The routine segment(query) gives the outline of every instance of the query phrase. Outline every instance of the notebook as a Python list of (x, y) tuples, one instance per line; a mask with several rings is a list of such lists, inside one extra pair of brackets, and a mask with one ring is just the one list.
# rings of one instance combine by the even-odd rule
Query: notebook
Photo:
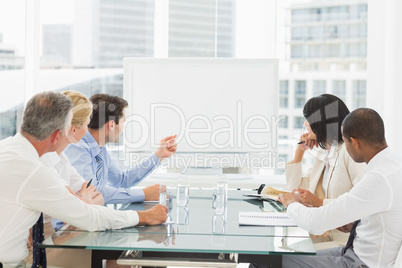
[(248, 225), (271, 226), (297, 226), (296, 222), (287, 215), (287, 213), (269, 212), (239, 212), (239, 225)]

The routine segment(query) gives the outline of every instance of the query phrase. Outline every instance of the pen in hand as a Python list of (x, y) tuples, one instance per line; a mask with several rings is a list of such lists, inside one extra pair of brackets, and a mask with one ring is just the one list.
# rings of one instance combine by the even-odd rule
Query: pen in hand
[(306, 141), (301, 141), (297, 143), (298, 145), (306, 143), (304, 142)]
[(87, 185), (86, 188), (88, 188), (90, 186), (93, 179), (90, 179), (90, 180)]

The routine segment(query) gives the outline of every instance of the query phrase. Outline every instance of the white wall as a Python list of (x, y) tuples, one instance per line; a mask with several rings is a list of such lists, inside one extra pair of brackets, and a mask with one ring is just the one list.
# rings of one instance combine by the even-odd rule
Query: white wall
[(73, 66), (90, 67), (94, 65), (93, 52), (95, 46), (93, 38), (97, 34), (90, 32), (96, 30), (93, 24), (96, 0), (75, 0), (75, 7), (72, 44), (72, 62)]
[(401, 86), (402, 70), (401, 66), (402, 62), (402, 34), (401, 30), (402, 20), (402, 1), (398, 0), (388, 0), (382, 1), (374, 0), (370, 0), (368, 8), (368, 71), (367, 94), (367, 106), (378, 111), (385, 121), (386, 137), (389, 145), (396, 149), (402, 150), (402, 144), (399, 140), (402, 133), (402, 119), (400, 116), (402, 113), (402, 90)]
[(255, 0), (251, 1), (244, 0), (236, 2), (236, 57), (243, 58), (276, 58), (276, 1)]

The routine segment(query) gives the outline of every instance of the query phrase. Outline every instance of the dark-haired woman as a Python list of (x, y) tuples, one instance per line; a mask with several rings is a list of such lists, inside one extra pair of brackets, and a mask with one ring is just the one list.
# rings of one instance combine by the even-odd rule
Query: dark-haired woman
[[(317, 207), (328, 204), (339, 196), (348, 191), (358, 182), (365, 172), (365, 164), (354, 162), (347, 152), (342, 140), (341, 127), (343, 119), (350, 113), (348, 108), (342, 100), (335, 96), (330, 94), (324, 94), (319, 96), (311, 98), (304, 106), (303, 113), (306, 120), (304, 124), (308, 132), (304, 134), (300, 137), (300, 141), (304, 143), (298, 145), (293, 160), (286, 164), (286, 179), (288, 188), (299, 192), (306, 205)], [(349, 234), (336, 230), (332, 230), (319, 237), (313, 237), (313, 241), (321, 244), (315, 244), (316, 248), (318, 249), (345, 245)], [(313, 165), (304, 176), (302, 174), (302, 161), (306, 150), (310, 150), (314, 147), (319, 148)], [(333, 241), (330, 243), (319, 243)]]

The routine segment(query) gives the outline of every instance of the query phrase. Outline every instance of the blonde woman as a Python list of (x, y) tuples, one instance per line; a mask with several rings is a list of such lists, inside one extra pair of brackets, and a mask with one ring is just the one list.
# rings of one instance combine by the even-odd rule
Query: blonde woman
[[(41, 161), (47, 166), (54, 167), (63, 179), (66, 186), (71, 193), (87, 203), (92, 204), (104, 205), (104, 201), (102, 195), (97, 191), (95, 187), (91, 185), (87, 187), (88, 182), (82, 177), (70, 163), (67, 157), (63, 152), (66, 147), (71, 143), (78, 143), (87, 131), (87, 126), (89, 122), (92, 111), (92, 105), (88, 99), (81, 93), (73, 91), (64, 91), (63, 94), (69, 97), (74, 104), (73, 112), (72, 125), (68, 141), (60, 146), (55, 152), (47, 153), (41, 157)], [(86, 178), (89, 180), (92, 178)]]

